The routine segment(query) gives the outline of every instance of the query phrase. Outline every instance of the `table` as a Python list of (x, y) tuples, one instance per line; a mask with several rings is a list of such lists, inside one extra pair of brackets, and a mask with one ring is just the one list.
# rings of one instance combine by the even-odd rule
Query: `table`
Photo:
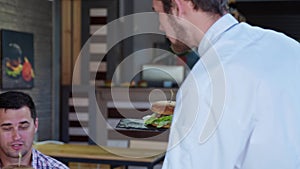
[(144, 166), (149, 169), (153, 169), (155, 165), (163, 161), (165, 154), (165, 150), (150, 150), (146, 149), (126, 148), (109, 147), (105, 146), (89, 145), (65, 144), (41, 144), (39, 145), (34, 145), (34, 148), (47, 155), (57, 159), (67, 164), (69, 162), (82, 162), (89, 163), (108, 164), (112, 166)]

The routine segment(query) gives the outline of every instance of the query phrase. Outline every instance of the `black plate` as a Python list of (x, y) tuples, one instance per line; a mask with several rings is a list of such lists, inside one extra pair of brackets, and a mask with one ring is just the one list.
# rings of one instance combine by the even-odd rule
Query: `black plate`
[(151, 126), (145, 126), (143, 120), (141, 119), (131, 119), (125, 118), (127, 119), (121, 119), (117, 125), (116, 128), (123, 129), (141, 130), (157, 131), (159, 132), (167, 130), (168, 129), (162, 128), (158, 128)]

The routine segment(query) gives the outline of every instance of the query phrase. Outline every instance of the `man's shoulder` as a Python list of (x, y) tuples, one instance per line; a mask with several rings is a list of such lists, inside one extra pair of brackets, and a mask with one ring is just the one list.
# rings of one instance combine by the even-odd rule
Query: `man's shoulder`
[(66, 165), (59, 161), (51, 157), (46, 155), (35, 149), (33, 149), (32, 152), (33, 154), (32, 165), (37, 167), (38, 168), (54, 168), (65, 169), (69, 169)]

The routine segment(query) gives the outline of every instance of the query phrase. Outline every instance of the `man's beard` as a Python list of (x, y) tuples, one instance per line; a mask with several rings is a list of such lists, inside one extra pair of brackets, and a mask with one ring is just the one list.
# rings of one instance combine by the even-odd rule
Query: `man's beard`
[[(14, 158), (19, 158), (19, 153), (13, 152), (7, 152), (5, 153), (7, 157)], [(21, 150), (23, 151), (19, 151), (21, 152), (21, 156), (23, 157), (29, 152), (26, 150)]]
[(176, 54), (181, 54), (185, 53), (190, 50), (190, 47), (180, 40), (182, 40), (187, 39), (187, 35), (185, 31), (184, 27), (178, 24), (173, 17), (169, 17), (169, 20), (170, 24), (173, 28), (176, 35), (174, 39), (175, 39), (175, 42), (170, 41), (171, 43), (171, 47), (172, 51)]

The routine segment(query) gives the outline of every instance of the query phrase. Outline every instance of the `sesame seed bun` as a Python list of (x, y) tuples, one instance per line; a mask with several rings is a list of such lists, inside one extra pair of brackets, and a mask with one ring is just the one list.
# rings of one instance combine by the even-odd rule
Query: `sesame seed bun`
[(176, 102), (174, 101), (160, 101), (152, 103), (151, 107), (151, 111), (152, 111), (158, 114), (167, 115), (171, 115), (173, 114)]

